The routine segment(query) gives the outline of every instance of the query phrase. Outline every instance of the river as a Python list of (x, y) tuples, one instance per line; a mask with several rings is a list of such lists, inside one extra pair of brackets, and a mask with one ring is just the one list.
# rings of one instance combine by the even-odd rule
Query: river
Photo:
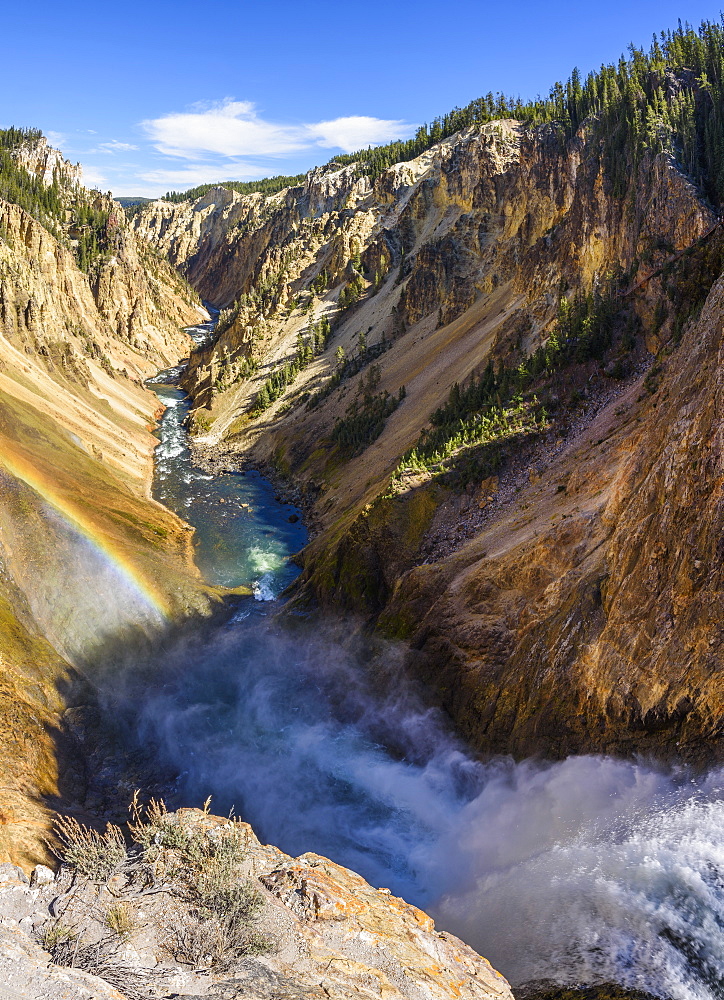
[(175, 804), (197, 805), (212, 794), (215, 812), (233, 808), (265, 839), (293, 855), (312, 850), (330, 857), (429, 910), (440, 926), (462, 936), (516, 984), (545, 980), (563, 984), (615, 983), (675, 1000), (716, 1000), (724, 995), (724, 775), (718, 770), (697, 778), (685, 769), (585, 755), (554, 763), (475, 759), (402, 673), (400, 651), (392, 645), (371, 647), (347, 622), (310, 623), (296, 616), (280, 621), (278, 595), (298, 571), (288, 557), (305, 543), (304, 528), (261, 476), (226, 474), (212, 479), (191, 464), (182, 421), (187, 405), (178, 387), (155, 385), (168, 408), (160, 424), (155, 495), (196, 527), (197, 562), (207, 580), (229, 586), (251, 584), (256, 598), (238, 600), (210, 627), (167, 643), (151, 663), (130, 666), (112, 704), (131, 719), (134, 735), (175, 772)]
[[(250, 583), (258, 600), (274, 599), (299, 573), (289, 556), (306, 545), (307, 533), (297, 509), (276, 499), (276, 491), (269, 481), (255, 471), (230, 472), (211, 476), (192, 464), (184, 422), (190, 407), (188, 397), (176, 384), (180, 368), (161, 373), (148, 382), (166, 408), (157, 432), (160, 442), (155, 451), (154, 497), (194, 527), (195, 560), (207, 583), (231, 588)], [(203, 343), (212, 333), (212, 324), (202, 324), (188, 329), (197, 343)]]

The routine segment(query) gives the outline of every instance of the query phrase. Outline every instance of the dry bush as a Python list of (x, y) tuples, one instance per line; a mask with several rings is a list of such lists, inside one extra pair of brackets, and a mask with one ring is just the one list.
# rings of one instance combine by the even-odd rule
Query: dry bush
[(191, 905), (188, 916), (170, 927), (171, 951), (179, 961), (186, 961), (196, 967), (200, 965), (225, 968), (244, 955), (265, 953), (272, 949), (273, 943), (267, 936), (255, 930), (253, 926), (263, 906), (263, 894), (249, 881), (241, 878), (240, 871), (246, 852), (243, 834), (237, 827), (216, 836), (195, 835), (188, 840), (182, 852), (184, 864), (184, 889), (181, 896)]
[(136, 792), (129, 808), (132, 818), (128, 825), (133, 840), (140, 848), (147, 863), (154, 864), (167, 860), (169, 852), (185, 853), (190, 840), (203, 839), (203, 835), (192, 833), (185, 828), (173, 814), (169, 814), (163, 800), (151, 799), (147, 806), (141, 806)]
[[(42, 948), (53, 956), (55, 961), (55, 954), (62, 954), (69, 944), (74, 944), (78, 936), (75, 929), (59, 920), (44, 922), (37, 935), (37, 939)], [(55, 964), (65, 964), (60, 961)]]
[(259, 896), (259, 906), (252, 904), (252, 916), (247, 916), (249, 897), (245, 898), (238, 909), (232, 904), (230, 908), (216, 911), (202, 907), (195, 908), (192, 912), (177, 915), (169, 924), (165, 945), (176, 961), (198, 968), (213, 968), (217, 971), (224, 971), (233, 965), (236, 960), (244, 956), (264, 954), (274, 947), (270, 938), (250, 925), (256, 915), (261, 904), (260, 895), (249, 885), (249, 890)]
[(105, 923), (109, 930), (121, 940), (126, 941), (131, 937), (136, 927), (134, 915), (130, 911), (127, 905), (123, 903), (119, 903), (111, 906), (107, 909), (105, 916)]
[(177, 914), (173, 920), (169, 922), (168, 932), (164, 943), (167, 949), (177, 962), (190, 965), (195, 969), (210, 967), (217, 962), (221, 953), (222, 943), (220, 927), (217, 921), (199, 919), (189, 914)]
[(53, 849), (57, 857), (80, 875), (97, 882), (104, 882), (125, 869), (128, 863), (128, 852), (123, 834), (119, 827), (107, 824), (106, 831), (102, 834), (80, 823), (73, 817), (60, 816), (55, 822), (54, 829), (61, 846)]
[(246, 853), (245, 835), (235, 826), (215, 836), (204, 835), (191, 838), (184, 847), (183, 859), (192, 871), (191, 888), (199, 897), (207, 896), (229, 885), (239, 877)]
[(56, 920), (43, 926), (38, 938), (40, 944), (50, 955), (55, 965), (78, 969), (97, 976), (123, 993), (127, 1000), (148, 1000), (150, 987), (160, 987), (168, 977), (168, 972), (137, 968), (128, 965), (120, 956), (118, 940), (105, 938), (93, 943), (83, 942), (77, 930)]
[(129, 808), (132, 818), (128, 825), (133, 840), (144, 849), (148, 849), (158, 834), (162, 832), (165, 826), (170, 824), (170, 817), (163, 801), (152, 799), (145, 807), (140, 804), (138, 791), (135, 791)]

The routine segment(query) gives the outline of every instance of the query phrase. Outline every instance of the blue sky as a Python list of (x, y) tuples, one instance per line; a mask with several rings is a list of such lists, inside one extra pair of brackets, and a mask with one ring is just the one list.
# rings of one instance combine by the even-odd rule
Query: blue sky
[(491, 90), (533, 97), (578, 66), (583, 73), (621, 55), (629, 41), (647, 45), (654, 31), (675, 26), (679, 16), (693, 23), (719, 17), (720, 3), (635, 0), (592, 3), (551, 0), (545, 3), (456, 0), (446, 3), (423, 0), (344, 2), (278, 0), (267, 4), (213, 0), (197, 3), (129, 0), (125, 5), (38, 0), (33, 4), (7, 4), (3, 14), (3, 57), (0, 61), (0, 125), (40, 126), (71, 160), (83, 162), (87, 182), (120, 195), (156, 195), (208, 181), (297, 173), (330, 159), (335, 152), (409, 136), (419, 124)]

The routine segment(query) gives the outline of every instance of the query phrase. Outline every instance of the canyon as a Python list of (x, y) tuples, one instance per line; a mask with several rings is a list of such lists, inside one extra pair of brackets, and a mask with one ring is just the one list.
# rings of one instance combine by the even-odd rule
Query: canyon
[[(522, 995), (556, 997), (580, 985), (605, 998), (622, 988), (679, 999), (713, 996), (722, 968), (707, 914), (719, 911), (716, 834), (721, 808), (722, 435), (721, 397), (724, 243), (716, 209), (670, 151), (651, 148), (629, 161), (625, 193), (590, 121), (572, 130), (502, 118), (452, 133), (414, 157), (377, 170), (333, 161), (270, 195), (215, 185), (193, 201), (158, 199), (128, 214), (107, 195), (83, 189), (76, 169), (38, 137), (12, 149), (18, 168), (62, 193), (57, 225), (10, 201), (0, 201), (0, 603), (0, 753), (5, 764), (0, 809), (0, 968), (8, 982), (52, 996), (118, 996), (113, 983), (55, 965), (47, 921), (113, 903), (117, 873), (92, 890), (67, 861), (57, 875), (32, 866), (61, 858), (54, 816), (78, 817), (96, 845), (104, 821), (124, 823), (123, 789), (199, 805), (211, 793), (229, 819), (182, 808), (162, 823), (222, 838), (244, 832), (248, 879), (263, 886), (265, 920), (280, 934), (275, 955), (243, 960), (243, 982), (168, 956), (157, 911), (122, 960), (141, 979), (153, 964), (176, 995), (509, 997), (509, 983), (472, 949), (485, 950)], [(101, 251), (85, 259), (98, 217)], [(86, 922), (98, 939), (105, 920), (99, 909)]]
[[(301, 557), (304, 569), (293, 600), (352, 611), (382, 635), (408, 642), (413, 670), (427, 681), (466, 739), (482, 751), (563, 756), (580, 751), (682, 751), (692, 758), (717, 756), (720, 712), (720, 488), (719, 368), (722, 295), (716, 267), (685, 303), (665, 265), (681, 251), (716, 257), (719, 237), (713, 212), (667, 154), (642, 161), (627, 200), (612, 195), (595, 139), (584, 129), (564, 148), (553, 130), (504, 121), (465, 131), (384, 172), (372, 183), (353, 166), (313, 171), (302, 186), (267, 197), (214, 188), (195, 203), (153, 203), (134, 218), (135, 229), (187, 275), (202, 294), (226, 309), (217, 341), (193, 356), (184, 384), (193, 397), (197, 448), (273, 470), (303, 492), (315, 536)], [(457, 486), (437, 470), (404, 469), (404, 457), (456, 383), (462, 385), (489, 362), (517, 368), (556, 332), (562, 289), (570, 302), (599, 290), (614, 274), (620, 338), (608, 355), (541, 384), (547, 424), (511, 433), (508, 461)], [(362, 403), (370, 371), (375, 371), (375, 394), (405, 395), (360, 457), (350, 459), (334, 441), (334, 425)], [(264, 380), (284, 366), (325, 317), (335, 333), (267, 408), (254, 407)], [(362, 285), (357, 303), (344, 305), (344, 289)], [(677, 312), (692, 315), (686, 328), (674, 330)], [(360, 363), (340, 367), (339, 353)]]

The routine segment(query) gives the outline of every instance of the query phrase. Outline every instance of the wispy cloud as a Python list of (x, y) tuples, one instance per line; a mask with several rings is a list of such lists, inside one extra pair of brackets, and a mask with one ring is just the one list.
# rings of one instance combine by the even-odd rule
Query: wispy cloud
[(299, 124), (269, 121), (260, 116), (251, 102), (228, 99), (209, 106), (197, 106), (186, 112), (172, 113), (140, 123), (158, 151), (165, 155), (188, 159), (197, 159), (201, 156), (212, 154), (228, 157), (278, 157), (316, 147), (339, 148), (348, 153), (363, 146), (385, 142), (408, 135), (413, 127), (402, 121), (381, 119), (365, 116), (352, 116), (314, 123)]
[(114, 139), (104, 143), (100, 143), (96, 149), (90, 152), (112, 153), (129, 151), (138, 149), (138, 146), (130, 143), (118, 141)]
[(230, 161), (224, 165), (224, 172), (220, 171), (219, 164), (197, 164), (184, 167), (164, 169), (156, 169), (140, 173), (139, 177), (143, 181), (154, 186), (154, 190), (158, 190), (160, 185), (166, 188), (178, 188), (183, 189), (205, 183), (220, 182), (224, 180), (240, 180), (260, 178), (264, 171), (242, 162)]
[(105, 175), (92, 166), (82, 165), (82, 181), (84, 185), (88, 187), (106, 191), (110, 188), (109, 182)]
[(46, 130), (45, 135), (50, 145), (56, 148), (60, 148), (66, 146), (68, 141), (66, 135), (63, 133), (52, 130)]

